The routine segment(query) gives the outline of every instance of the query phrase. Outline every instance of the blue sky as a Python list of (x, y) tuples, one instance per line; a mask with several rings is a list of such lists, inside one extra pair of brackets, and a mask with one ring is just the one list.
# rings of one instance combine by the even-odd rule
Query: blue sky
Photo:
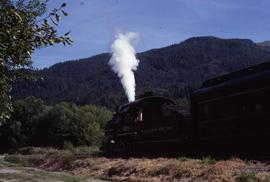
[(266, 40), (270, 40), (270, 0), (168, 0), (62, 0), (50, 0), (48, 4), (48, 10), (60, 6), (63, 2), (67, 3), (66, 10), (70, 16), (63, 17), (58, 29), (61, 35), (71, 30), (70, 35), (74, 41), (73, 46), (65, 46), (59, 45), (47, 48), (43, 48), (36, 51), (33, 57), (34, 66), (38, 68), (48, 67), (55, 63), (70, 60), (75, 60), (88, 57), (97, 54), (110, 51), (110, 46), (114, 38), (116, 33), (130, 31), (139, 32), (141, 36), (141, 41), (137, 48), (138, 53), (149, 49), (162, 47), (177, 43), (191, 37), (211, 35), (223, 38), (247, 38), (257, 42)]

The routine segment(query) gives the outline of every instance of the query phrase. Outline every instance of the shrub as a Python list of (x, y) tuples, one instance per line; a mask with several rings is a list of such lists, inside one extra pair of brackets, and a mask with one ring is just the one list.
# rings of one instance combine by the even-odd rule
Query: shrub
[(64, 147), (73, 148), (70, 146), (96, 145), (100, 144), (103, 137), (103, 129), (107, 121), (111, 119), (112, 113), (105, 108), (92, 105), (78, 107), (75, 104), (63, 102), (55, 105), (56, 106), (46, 106), (42, 100), (31, 97), (18, 101), (14, 102), (14, 110), (9, 121), (8, 121), (0, 127), (0, 148), (5, 149), (29, 146), (43, 146)]
[(256, 178), (256, 174), (253, 172), (245, 172), (241, 174), (237, 179), (238, 182), (260, 182), (260, 180)]
[(44, 102), (42, 100), (33, 98), (34, 97), (29, 97), (23, 100), (17, 101), (13, 104), (14, 109), (12, 113), (11, 118), (0, 127), (0, 141), (2, 148), (15, 148), (25, 146), (29, 146), (33, 145), (37, 142), (35, 136), (37, 131), (36, 130), (39, 123), (39, 116), (47, 112), (48, 108), (48, 106), (44, 105)]
[(207, 157), (203, 157), (201, 161), (202, 163), (203, 164), (208, 165), (213, 164), (217, 161), (215, 159), (210, 156), (205, 156)]
[(69, 141), (65, 141), (63, 147), (64, 150), (73, 150), (74, 148), (73, 144)]

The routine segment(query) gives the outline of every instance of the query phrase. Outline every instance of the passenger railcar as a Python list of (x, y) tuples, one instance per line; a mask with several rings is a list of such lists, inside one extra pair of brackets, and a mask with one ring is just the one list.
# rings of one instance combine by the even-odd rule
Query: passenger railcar
[(193, 93), (191, 99), (191, 109), (193, 122), (196, 129), (196, 138), (198, 143), (205, 146), (213, 145), (210, 148), (227, 147), (227, 150), (239, 150), (243, 152), (261, 152), (266, 151), (266, 146), (270, 138), (270, 63), (268, 62), (259, 65), (213, 79), (206, 81), (202, 86), (202, 87)]

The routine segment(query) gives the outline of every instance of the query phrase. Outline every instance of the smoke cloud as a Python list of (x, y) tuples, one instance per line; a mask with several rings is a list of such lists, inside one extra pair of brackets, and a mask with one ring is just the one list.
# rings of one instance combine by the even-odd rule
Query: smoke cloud
[(111, 46), (112, 53), (112, 57), (109, 61), (109, 65), (110, 65), (112, 70), (117, 74), (121, 81), (121, 83), (123, 87), (128, 98), (128, 101), (131, 102), (135, 100), (135, 82), (134, 71), (136, 71), (139, 64), (139, 60), (136, 57), (136, 53), (134, 47), (138, 42), (140, 37), (138, 33), (133, 32), (129, 32), (125, 34), (120, 33), (117, 35), (115, 40)]

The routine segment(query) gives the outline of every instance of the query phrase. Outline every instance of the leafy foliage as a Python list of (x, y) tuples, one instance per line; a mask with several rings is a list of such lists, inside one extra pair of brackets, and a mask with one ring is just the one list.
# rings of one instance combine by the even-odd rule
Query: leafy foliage
[(104, 108), (90, 105), (79, 107), (73, 104), (64, 102), (57, 104), (54, 106), (46, 106), (42, 100), (31, 97), (17, 101), (14, 104), (14, 110), (12, 113), (11, 118), (0, 127), (0, 146), (3, 148), (10, 148), (26, 146), (53, 146), (62, 147), (68, 143), (69, 143), (75, 146), (97, 144), (101, 142), (103, 135), (103, 129), (106, 121), (107, 121), (112, 117), (112, 113), (108, 110)]
[[(244, 39), (223, 39), (212, 37), (199, 37), (189, 39), (179, 44), (172, 45), (164, 48), (152, 50), (138, 54), (140, 61), (138, 69), (135, 73), (136, 79), (136, 92), (138, 96), (146, 91), (153, 91), (155, 95), (167, 96), (175, 100), (184, 107), (188, 107), (189, 101), (189, 94), (195, 89), (199, 87), (201, 83), (207, 79), (270, 60), (270, 49), (263, 48), (250, 40)], [(110, 58), (110, 54), (101, 54), (88, 58), (79, 60), (56, 64), (48, 68), (38, 71), (39, 78), (36, 82), (26, 81), (19, 83), (14, 86), (13, 95), (15, 99), (21, 99), (31, 95), (42, 99), (51, 104), (63, 101), (73, 102), (80, 105), (91, 104), (102, 105), (112, 109), (121, 104), (126, 103), (126, 98), (123, 90), (117, 75), (113, 73), (107, 63)]]
[(63, 16), (68, 14), (62, 9), (66, 6), (65, 2), (61, 7), (52, 11), (48, 16), (42, 19), (38, 20), (46, 11), (47, 0), (44, 1), (34, 0), (25, 1), (27, 0), (1, 0), (0, 3), (0, 103), (1, 101), (0, 110), (0, 123), (9, 117), (9, 113), (12, 109), (9, 95), (11, 88), (10, 83), (17, 78), (23, 76), (13, 71), (19, 68), (26, 68), (31, 67), (31, 56), (35, 50), (35, 49), (54, 44), (56, 43), (71, 44), (72, 40), (67, 35), (58, 37), (56, 28), (48, 22), (49, 18), (53, 24), (57, 25), (57, 23), (60, 19), (60, 16), (58, 12), (62, 11)]

